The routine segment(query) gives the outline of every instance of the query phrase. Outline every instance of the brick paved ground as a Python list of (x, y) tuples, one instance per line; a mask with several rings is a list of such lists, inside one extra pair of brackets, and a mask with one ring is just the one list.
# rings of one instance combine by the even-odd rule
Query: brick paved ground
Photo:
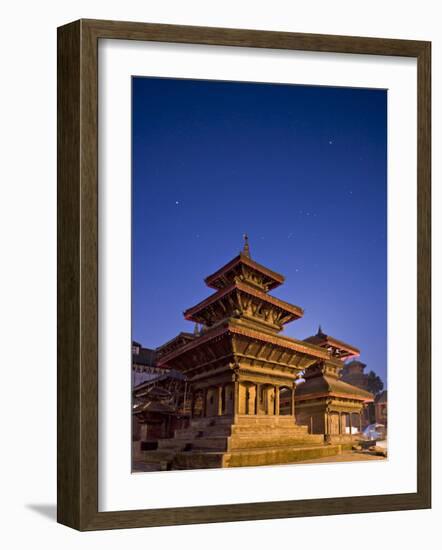
[[(295, 464), (322, 463), (352, 462), (357, 461), (385, 460), (385, 457), (379, 456), (369, 452), (345, 451), (338, 455), (296, 462)], [(133, 473), (142, 472), (151, 472), (160, 470), (159, 466), (155, 464), (146, 464), (141, 462), (134, 463)]]
[(340, 454), (333, 456), (309, 460), (297, 462), (298, 464), (313, 463), (320, 463), (343, 462), (363, 461), (376, 460), (386, 460), (386, 458), (382, 456), (375, 455), (374, 453), (366, 452), (349, 451), (345, 451)]

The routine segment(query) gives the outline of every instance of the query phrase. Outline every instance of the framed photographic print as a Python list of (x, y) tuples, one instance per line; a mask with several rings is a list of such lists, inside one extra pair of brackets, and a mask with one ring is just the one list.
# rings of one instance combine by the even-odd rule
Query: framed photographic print
[(430, 441), (430, 42), (88, 20), (80, 20), (58, 29), (58, 521), (76, 529), (89, 530), (427, 508), (431, 506)]

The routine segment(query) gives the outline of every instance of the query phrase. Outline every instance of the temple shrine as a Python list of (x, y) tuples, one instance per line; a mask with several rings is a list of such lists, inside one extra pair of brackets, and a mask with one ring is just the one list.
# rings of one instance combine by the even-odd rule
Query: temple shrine
[(373, 395), (367, 391), (343, 381), (340, 377), (340, 373), (344, 366), (342, 361), (359, 355), (358, 349), (323, 333), (320, 326), (317, 334), (304, 340), (329, 351), (331, 355), (330, 359), (318, 362), (306, 370), (303, 377), (305, 381), (298, 386), (296, 394), (296, 422), (302, 424), (310, 425), (310, 433), (323, 433), (326, 441), (351, 446), (353, 435), (362, 431), (364, 405), (373, 401)]
[(373, 398), (369, 393), (339, 381), (338, 376), (344, 359), (358, 355), (357, 349), (325, 335), (320, 331), (315, 337), (299, 340), (281, 334), (285, 325), (303, 317), (303, 309), (268, 294), (285, 281), (283, 276), (252, 260), (246, 235), (244, 248), (236, 257), (204, 280), (206, 285), (214, 291), (209, 297), (184, 312), (184, 318), (196, 324), (194, 333), (183, 333), (156, 350), (157, 366), (177, 371), (186, 378), (184, 402), (189, 401), (190, 420), (189, 427), (175, 430), (174, 437), (159, 440), (157, 449), (144, 451), (142, 458), (145, 462), (160, 464), (162, 469), (186, 469), (281, 464), (335, 455), (341, 452), (343, 444), (352, 439), (353, 429), (346, 433), (343, 417), (358, 415), (366, 402)]

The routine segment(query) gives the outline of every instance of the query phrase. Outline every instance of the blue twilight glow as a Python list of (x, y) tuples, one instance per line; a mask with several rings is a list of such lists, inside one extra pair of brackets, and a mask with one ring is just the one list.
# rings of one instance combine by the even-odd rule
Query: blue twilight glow
[(387, 253), (386, 234), (387, 184), (387, 91), (381, 90), (169, 79), (134, 77), (133, 83), (133, 338), (147, 347), (157, 347), (183, 330), (192, 331), (194, 326), (183, 319), (182, 312), (214, 292), (204, 285), (203, 279), (235, 256), (242, 247), (242, 234), (248, 232), (252, 258), (285, 276), (285, 285), (273, 291), (274, 295), (304, 308), (305, 317), (286, 326), (284, 334), (301, 339), (316, 333), (319, 323), (324, 332), (360, 348), (362, 360), (386, 382), (386, 333)]

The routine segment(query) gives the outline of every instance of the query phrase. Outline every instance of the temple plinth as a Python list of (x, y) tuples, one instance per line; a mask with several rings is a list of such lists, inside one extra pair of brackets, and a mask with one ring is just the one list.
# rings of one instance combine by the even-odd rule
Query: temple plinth
[(247, 240), (245, 247), (241, 253), (205, 280), (206, 284), (215, 291), (212, 295), (184, 312), (184, 318), (202, 326), (192, 333), (185, 333), (186, 338), (178, 337), (157, 349), (157, 365), (180, 371), (186, 378), (190, 401), (191, 419), (189, 428), (176, 430), (174, 438), (160, 440), (156, 451), (146, 452), (145, 461), (157, 461), (173, 469), (243, 466), (289, 463), (312, 458), (334, 455), (340, 452), (342, 446), (325, 444), (323, 433), (312, 433), (308, 424), (300, 425), (295, 422), (296, 381), (300, 374), (319, 364), (326, 364), (334, 358), (329, 349), (313, 343), (283, 336), (281, 332), (286, 324), (301, 318), (303, 309), (274, 297), (268, 292), (284, 282), (283, 276), (252, 260)]

